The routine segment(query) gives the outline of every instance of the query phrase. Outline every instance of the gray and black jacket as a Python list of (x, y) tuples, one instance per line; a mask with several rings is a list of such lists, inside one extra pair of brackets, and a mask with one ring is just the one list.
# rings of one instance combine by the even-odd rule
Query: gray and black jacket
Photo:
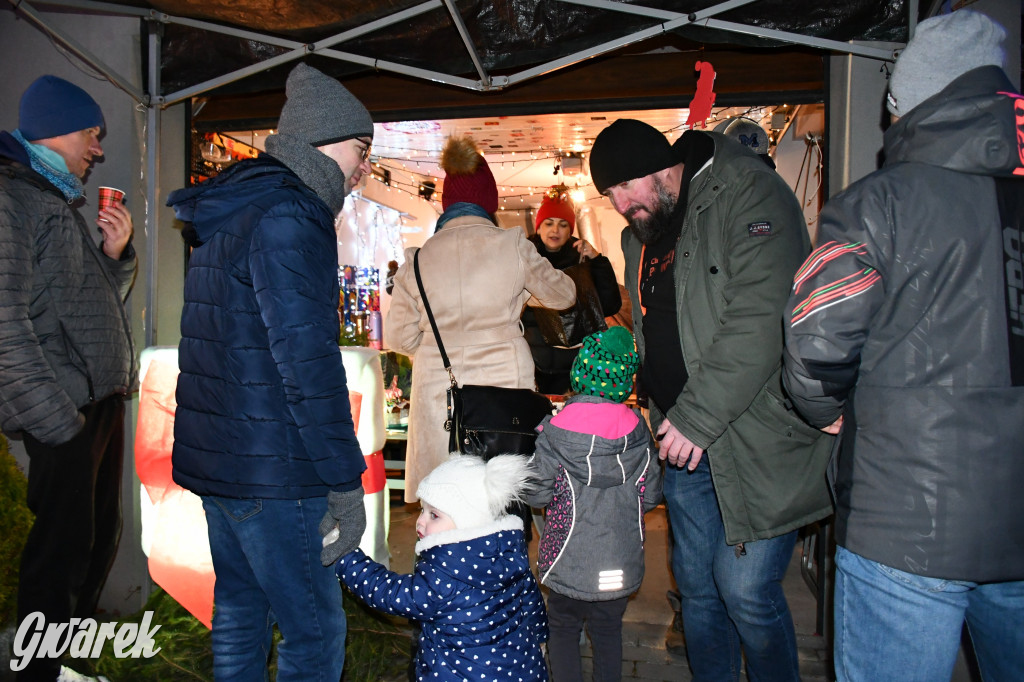
[(78, 408), (113, 395), (126, 395), (136, 389), (137, 367), (128, 318), (123, 303), (133, 283), (138, 261), (130, 243), (120, 261), (109, 258), (100, 250), (86, 221), (56, 187), (32, 169), (21, 145), (4, 131), (0, 135), (0, 341), (0, 429), (9, 434), (25, 432), (49, 447), (66, 442), (78, 433), (85, 421)]
[(607, 601), (626, 596), (639, 589), (644, 573), (645, 512), (655, 507), (662, 498), (662, 472), (647, 424), (635, 409), (597, 397), (581, 395), (570, 398), (558, 415), (542, 420), (533, 462), (537, 486), (526, 499), (533, 506), (547, 506), (545, 530), (539, 546), (538, 572), (541, 582), (559, 594), (584, 601)]
[(980, 582), (1024, 579), (1024, 497), (1018, 492), (1024, 477), (1024, 281), (1021, 265), (1021, 223), (1024, 216), (1024, 178), (1020, 178), (1024, 146), (1018, 127), (1024, 122), (1024, 103), (998, 67), (983, 67), (962, 75), (941, 92), (912, 109), (885, 133), (886, 165), (831, 200), (822, 212), (819, 246), (796, 275), (787, 324), (785, 382), (795, 404), (811, 423), (822, 427), (844, 414), (841, 447), (832, 476), (836, 496), (838, 544), (865, 558), (918, 575)]

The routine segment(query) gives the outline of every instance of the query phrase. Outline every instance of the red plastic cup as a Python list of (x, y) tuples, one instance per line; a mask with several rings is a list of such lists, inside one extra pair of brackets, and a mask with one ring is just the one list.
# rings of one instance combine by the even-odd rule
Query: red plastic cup
[[(111, 187), (101, 186), (98, 190), (98, 196), (99, 210), (101, 213), (103, 209), (108, 208), (114, 205), (123, 203), (125, 192), (119, 189)], [(104, 220), (101, 216), (99, 220)]]

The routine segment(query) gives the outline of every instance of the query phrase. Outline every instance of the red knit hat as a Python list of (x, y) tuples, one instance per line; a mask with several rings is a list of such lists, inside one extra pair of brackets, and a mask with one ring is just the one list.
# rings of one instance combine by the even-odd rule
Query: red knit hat
[(453, 204), (460, 202), (468, 202), (480, 206), (489, 214), (496, 213), (498, 206), (498, 192), (495, 180), (484, 157), (480, 154), (474, 141), (469, 136), (449, 138), (442, 152), (440, 164), (446, 174), (442, 190), (442, 207), (446, 210)]
[(563, 184), (549, 189), (536, 213), (534, 226), (539, 227), (547, 217), (566, 220), (569, 224), (571, 235), (575, 225), (575, 211), (567, 191)]

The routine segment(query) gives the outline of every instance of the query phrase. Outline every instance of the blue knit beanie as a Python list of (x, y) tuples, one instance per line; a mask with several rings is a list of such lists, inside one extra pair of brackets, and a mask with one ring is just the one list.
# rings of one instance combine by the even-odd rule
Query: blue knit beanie
[(94, 127), (105, 128), (104, 118), (100, 107), (86, 91), (70, 82), (52, 75), (44, 75), (36, 80), (26, 89), (21, 98), (19, 108), (19, 129), (26, 140), (31, 141), (55, 137)]

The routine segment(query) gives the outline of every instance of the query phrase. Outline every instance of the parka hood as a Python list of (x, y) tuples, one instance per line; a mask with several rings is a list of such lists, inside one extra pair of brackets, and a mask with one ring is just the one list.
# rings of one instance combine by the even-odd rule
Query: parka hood
[(1003, 70), (995, 66), (986, 66), (969, 71), (950, 83), (945, 89), (920, 104), (894, 123), (884, 134), (886, 166), (903, 162), (916, 162), (966, 173), (1000, 176), (1012, 175), (1014, 169), (1022, 167), (1022, 151), (1013, 142), (1017, 140), (1015, 107), (1021, 101)]
[(25, 149), (17, 140), (13, 135), (6, 131), (0, 131), (0, 158), (12, 160), (26, 166), (30, 166), (30, 160), (28, 154)]
[(315, 193), (310, 189), (286, 166), (266, 153), (258, 157), (238, 162), (214, 177), (197, 185), (176, 190), (168, 196), (167, 205), (175, 210), (176, 217), (187, 224), (183, 231), (183, 237), (190, 246), (200, 246), (232, 220), (236, 213), (245, 206), (257, 203), (276, 189), (287, 187), (297, 187), (308, 193), (311, 200), (323, 203)]
[[(639, 441), (647, 442), (648, 432), (646, 424), (635, 417), (629, 408), (587, 395), (578, 395), (569, 399), (562, 412), (543, 425), (547, 438), (551, 440), (555, 449), (578, 452), (584, 456), (568, 458), (564, 465), (571, 476), (594, 488), (602, 489), (622, 485), (638, 467), (646, 463), (639, 461), (646, 451), (638, 451), (632, 447)], [(573, 403), (605, 403), (622, 415), (611, 424), (613, 418), (605, 418), (601, 425), (606, 434), (609, 429), (618, 433), (613, 437), (578, 431), (579, 425), (568, 428), (558, 427), (559, 415), (564, 419), (570, 416)]]

